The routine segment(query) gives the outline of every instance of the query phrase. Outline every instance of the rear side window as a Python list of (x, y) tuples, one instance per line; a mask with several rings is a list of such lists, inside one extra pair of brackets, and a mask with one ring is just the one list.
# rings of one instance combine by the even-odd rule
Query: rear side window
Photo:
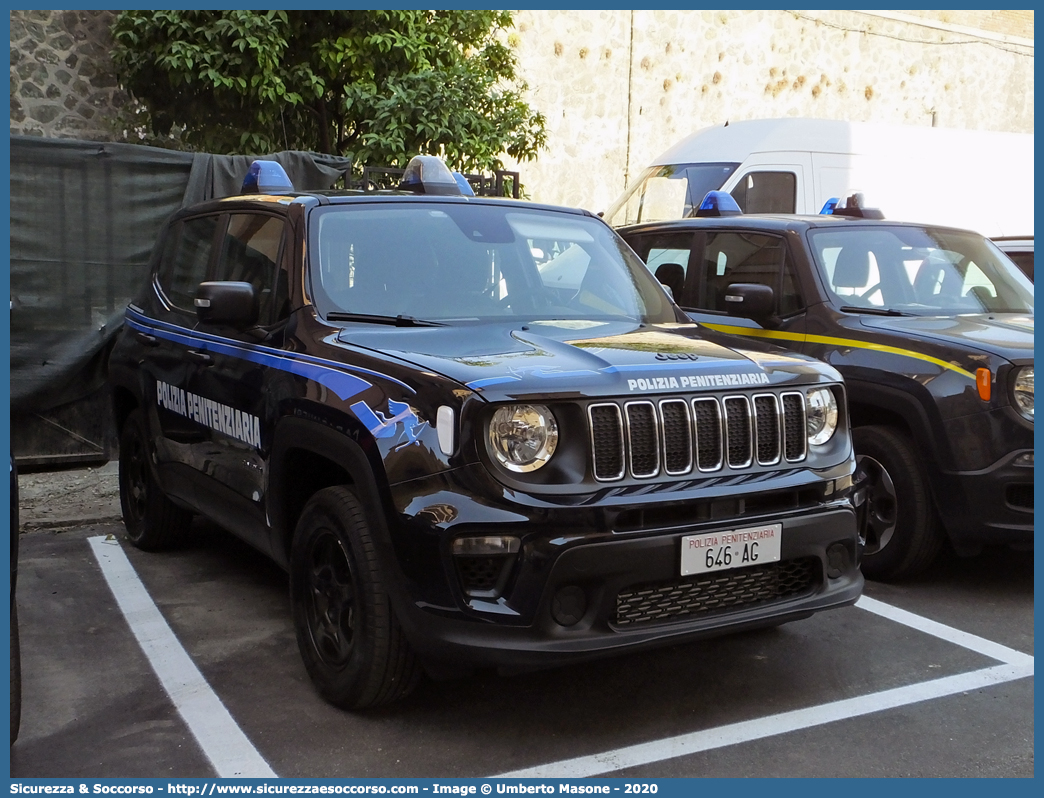
[(663, 233), (643, 236), (630, 242), (639, 256), (660, 283), (669, 288), (675, 301), (683, 306), (688, 303), (688, 297), (684, 295), (684, 287), (689, 268), (691, 249), (693, 238), (692, 231), (682, 233)]
[(248, 282), (253, 285), (259, 298), (260, 309), (259, 320), (264, 324), (272, 318), (273, 309), (277, 304), (277, 271), (285, 226), (282, 219), (263, 214), (231, 214), (222, 243), (222, 247), (215, 275), (215, 280)]
[(169, 302), (181, 310), (195, 313), (194, 302), (199, 283), (207, 279), (214, 237), (220, 216), (207, 216), (181, 221), (173, 232), (165, 251), (158, 276), (160, 286)]
[(743, 176), (730, 193), (744, 213), (794, 213), (796, 208), (796, 175), (791, 172), (751, 172)]

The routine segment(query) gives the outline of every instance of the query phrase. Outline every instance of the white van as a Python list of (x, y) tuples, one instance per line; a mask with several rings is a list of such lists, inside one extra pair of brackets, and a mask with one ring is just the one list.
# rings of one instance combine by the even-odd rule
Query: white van
[(684, 218), (693, 213), (709, 190), (727, 190), (746, 213), (785, 213), (818, 214), (828, 199), (863, 191), (867, 205), (880, 209), (887, 219), (952, 226), (974, 230), (988, 237), (1033, 237), (1033, 190), (1034, 168), (1033, 135), (797, 118), (737, 121), (699, 130), (660, 155), (603, 215), (612, 226)]

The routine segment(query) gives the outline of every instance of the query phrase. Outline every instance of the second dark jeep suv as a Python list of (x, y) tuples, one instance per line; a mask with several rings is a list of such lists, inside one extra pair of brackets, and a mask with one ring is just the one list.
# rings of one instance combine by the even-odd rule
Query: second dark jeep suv
[(727, 194), (718, 199), (710, 194), (701, 217), (625, 227), (618, 231), (666, 285), (691, 318), (705, 327), (755, 340), (775, 341), (824, 360), (839, 370), (846, 382), (857, 457), (868, 477), (869, 509), (862, 569), (872, 579), (900, 579), (927, 568), (947, 539), (960, 554), (974, 554), (990, 543), (1025, 549), (1033, 548), (1034, 406), (1033, 285), (995, 245), (974, 232), (863, 217), (882, 215), (852, 204), (818, 216), (743, 214)]

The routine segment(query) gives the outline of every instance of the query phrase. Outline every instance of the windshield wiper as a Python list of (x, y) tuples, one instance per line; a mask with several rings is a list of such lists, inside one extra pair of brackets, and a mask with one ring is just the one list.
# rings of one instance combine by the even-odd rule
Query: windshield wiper
[(447, 326), (442, 323), (433, 321), (418, 319), (411, 316), (400, 315), (394, 316), (333, 311), (326, 314), (326, 318), (331, 321), (340, 321), (381, 324), (399, 327), (424, 327)]
[(908, 313), (888, 308), (852, 306), (845, 305), (840, 307), (841, 311), (853, 313), (861, 313), (886, 316), (901, 316), (903, 317), (913, 315)]

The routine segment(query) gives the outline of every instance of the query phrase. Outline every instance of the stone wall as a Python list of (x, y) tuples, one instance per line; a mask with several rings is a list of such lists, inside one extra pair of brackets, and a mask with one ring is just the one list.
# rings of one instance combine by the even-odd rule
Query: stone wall
[[(533, 199), (603, 210), (651, 159), (694, 130), (729, 120), (797, 116), (949, 127), (1033, 132), (1033, 12), (993, 18), (993, 30), (1002, 25), (1007, 30), (985, 37), (956, 32), (956, 21), (932, 19), (933, 27), (861, 12), (708, 11), (526, 11), (517, 13), (515, 42), (532, 103), (547, 115), (551, 147), (534, 163), (520, 164), (524, 183)], [(982, 16), (958, 18), (966, 25), (990, 22)]]
[[(843, 11), (613, 11), (519, 11), (507, 40), (517, 51), (530, 102), (548, 117), (549, 147), (536, 161), (518, 164), (527, 194), (534, 200), (603, 209), (649, 161), (683, 136), (708, 125), (747, 118), (800, 116), (1026, 132), (1033, 132), (1033, 11), (865, 12)], [(128, 98), (119, 90), (108, 55), (111, 11), (35, 11), (11, 11), (11, 133), (104, 140), (127, 140), (119, 118)]]
[(11, 133), (49, 137), (109, 141), (118, 137), (114, 117), (127, 100), (125, 93), (119, 90), (109, 54), (111, 43), (109, 31), (114, 11), (72, 11), (32, 10), (11, 12)]

